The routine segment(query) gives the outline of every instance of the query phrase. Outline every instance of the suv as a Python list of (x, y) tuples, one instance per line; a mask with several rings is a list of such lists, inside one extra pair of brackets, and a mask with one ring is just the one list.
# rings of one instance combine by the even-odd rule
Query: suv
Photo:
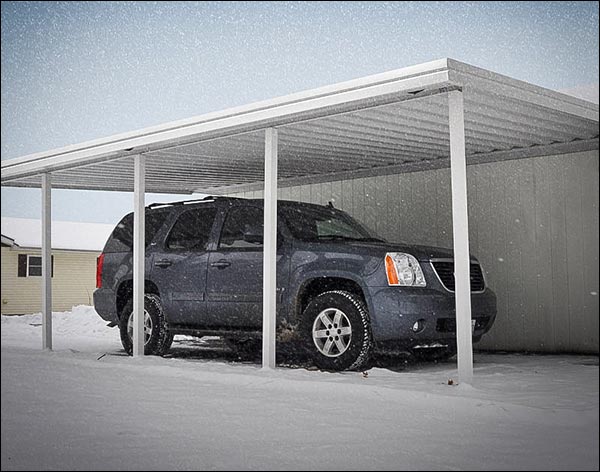
[[(277, 284), (277, 340), (283, 348), (284, 342), (301, 343), (319, 368), (330, 370), (360, 369), (365, 367), (375, 349), (399, 349), (430, 358), (450, 357), (456, 353), (454, 283), (452, 251), (442, 248), (384, 242), (347, 214), (333, 207), (290, 201), (278, 201)], [(207, 197), (201, 200), (149, 205), (145, 211), (145, 354), (164, 355), (170, 347), (175, 334), (220, 336), (239, 349), (259, 349), (262, 335), (263, 200), (220, 197)], [(132, 212), (123, 218), (111, 235), (97, 263), (97, 288), (94, 293), (94, 305), (98, 314), (112, 326), (119, 325), (122, 344), (128, 353), (132, 353), (132, 230), (133, 216)], [(496, 296), (486, 285), (479, 263), (473, 258), (471, 262), (472, 331), (473, 341), (477, 341), (491, 328), (496, 316)]]

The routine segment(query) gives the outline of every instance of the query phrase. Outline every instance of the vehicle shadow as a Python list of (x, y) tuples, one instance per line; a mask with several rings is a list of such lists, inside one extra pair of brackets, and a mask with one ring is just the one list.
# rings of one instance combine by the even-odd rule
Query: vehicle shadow
[[(232, 363), (261, 365), (262, 359), (260, 349), (253, 352), (247, 352), (243, 350), (237, 350), (224, 342), (222, 338), (215, 336), (207, 336), (200, 338), (189, 336), (176, 336), (172, 347), (164, 357), (169, 358), (185, 359), (201, 361), (216, 360)], [(397, 352), (376, 352), (373, 357), (369, 368), (381, 368), (396, 372), (415, 371), (428, 368), (437, 364), (448, 365), (455, 363), (455, 359), (435, 361), (424, 361), (416, 358), (406, 351)], [(278, 344), (276, 362), (278, 367), (312, 370), (319, 370), (314, 364), (307, 353), (303, 349), (288, 343)]]

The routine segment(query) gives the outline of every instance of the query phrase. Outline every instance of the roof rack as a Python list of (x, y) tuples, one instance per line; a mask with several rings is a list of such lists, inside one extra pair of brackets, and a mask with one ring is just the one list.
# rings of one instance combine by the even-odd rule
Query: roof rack
[(166, 202), (162, 203), (158, 202), (157, 203), (153, 203), (147, 206), (148, 209), (153, 209), (159, 207), (172, 206), (176, 206), (188, 204), (220, 200), (238, 200), (242, 198), (237, 197), (215, 196), (206, 196), (206, 197), (199, 199), (188, 200), (172, 202)]

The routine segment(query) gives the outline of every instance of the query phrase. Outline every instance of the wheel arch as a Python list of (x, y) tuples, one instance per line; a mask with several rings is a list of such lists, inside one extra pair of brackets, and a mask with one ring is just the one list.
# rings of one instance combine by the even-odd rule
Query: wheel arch
[(296, 320), (300, 320), (306, 306), (317, 296), (325, 292), (339, 290), (350, 292), (360, 297), (366, 308), (370, 313), (370, 298), (367, 291), (360, 280), (356, 279), (351, 274), (335, 273), (330, 274), (315, 274), (305, 279), (299, 286), (294, 299), (294, 313)]
[[(133, 279), (129, 279), (122, 281), (117, 290), (116, 300), (117, 316), (120, 319), (121, 314), (127, 303), (133, 296)], [(160, 293), (157, 286), (153, 282), (149, 280), (145, 280), (144, 286), (144, 290), (145, 294), (154, 294), (160, 297)]]

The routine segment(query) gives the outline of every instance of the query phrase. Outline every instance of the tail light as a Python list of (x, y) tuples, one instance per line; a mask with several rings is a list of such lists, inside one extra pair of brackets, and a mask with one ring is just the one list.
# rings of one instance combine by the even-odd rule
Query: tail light
[(96, 283), (96, 288), (101, 288), (102, 286), (102, 276), (103, 266), (105, 254), (101, 253), (97, 258)]

